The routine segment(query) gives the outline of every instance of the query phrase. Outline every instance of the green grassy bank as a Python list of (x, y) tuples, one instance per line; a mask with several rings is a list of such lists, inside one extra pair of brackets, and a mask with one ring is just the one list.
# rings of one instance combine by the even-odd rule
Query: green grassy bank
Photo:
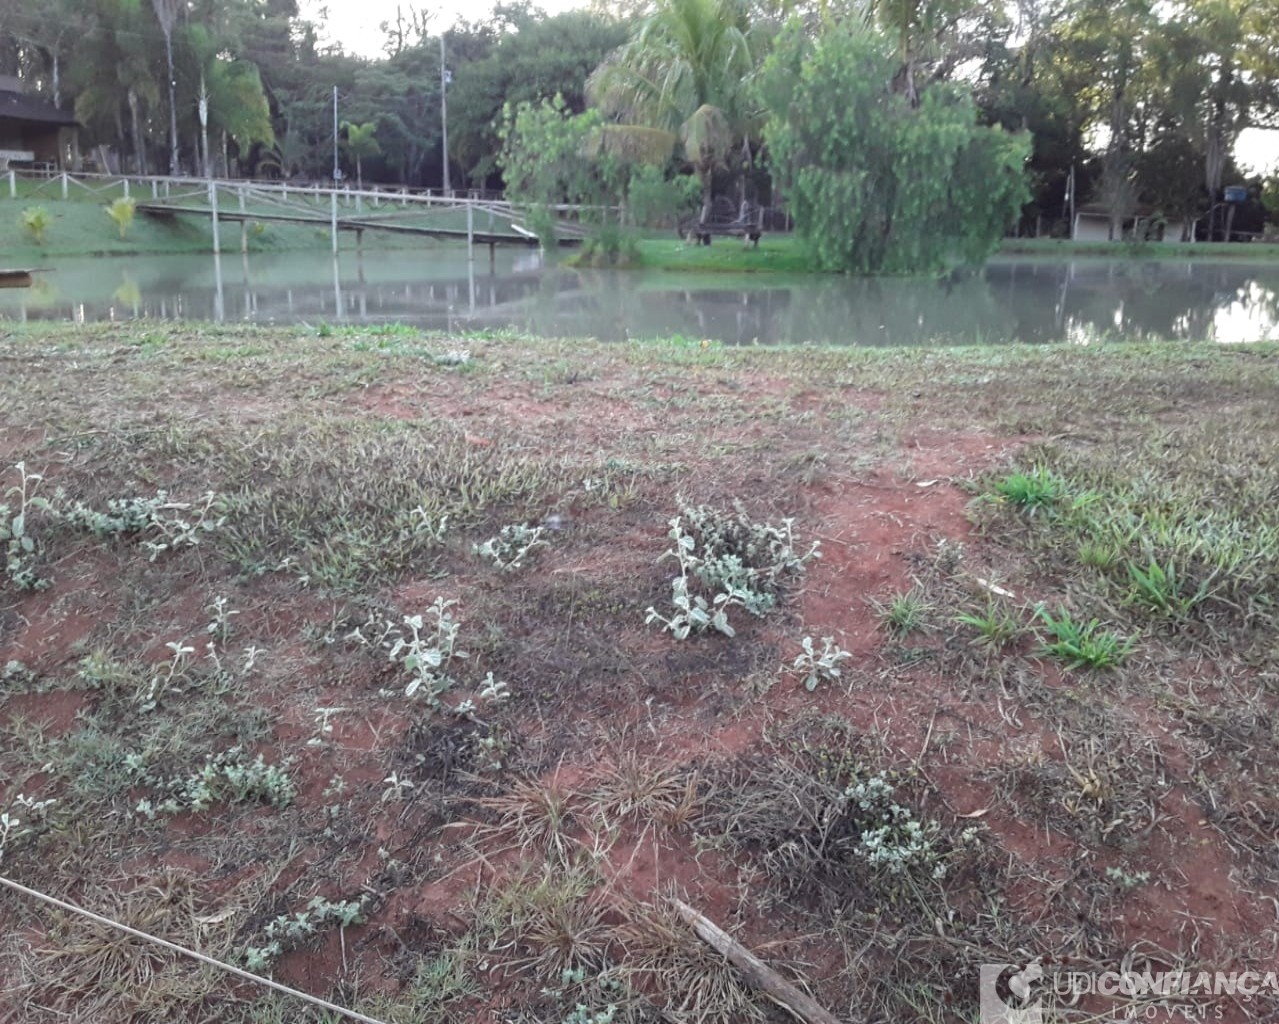
[[(43, 195), (30, 195), (0, 199), (0, 265), (7, 267), (35, 267), (62, 256), (206, 253), (213, 251), (211, 223), (208, 217), (187, 215), (161, 219), (138, 213), (123, 239), (106, 211), (106, 204), (119, 193), (93, 197), (83, 194), (64, 200)], [(330, 245), (329, 231), (322, 227), (265, 222), (248, 223), (248, 248), (250, 252), (325, 251)], [(371, 231), (365, 233), (363, 248), (375, 250), (419, 248), (428, 243), (405, 235), (384, 234)], [(38, 243), (22, 225), (23, 212), (39, 205), (51, 215), (43, 244)], [(225, 220), (218, 225), (222, 252), (240, 252), (241, 223)], [(343, 231), (339, 242), (344, 250), (355, 248), (354, 234)]]

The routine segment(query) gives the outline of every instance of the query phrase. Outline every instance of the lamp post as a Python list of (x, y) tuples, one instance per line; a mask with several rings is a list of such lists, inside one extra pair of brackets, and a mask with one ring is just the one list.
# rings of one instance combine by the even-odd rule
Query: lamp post
[(217, 188), (212, 176), (212, 169), (208, 154), (208, 97), (203, 75), (201, 74), (201, 92), (198, 106), (198, 110), (202, 133), (205, 169), (211, 213), (213, 251), (216, 258), (220, 252), (220, 245), (217, 198)]

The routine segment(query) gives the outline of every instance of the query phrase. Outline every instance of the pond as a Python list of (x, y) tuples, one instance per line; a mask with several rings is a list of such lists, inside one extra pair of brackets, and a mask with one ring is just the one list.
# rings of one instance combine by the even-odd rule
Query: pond
[(809, 343), (839, 345), (896, 345), (1071, 341), (1148, 336), (1236, 343), (1279, 338), (1279, 263), (1236, 261), (1132, 261), (1099, 259), (995, 258), (983, 270), (936, 279), (868, 279), (574, 270), (546, 265), (530, 250), (499, 250), (493, 259), (481, 248), (472, 264), (461, 246), (406, 251), (329, 254), (199, 255), (59, 259), (30, 289), (0, 289), (0, 319), (122, 320), (140, 317), (271, 323), (404, 323), (453, 330), (512, 328), (542, 336), (593, 337), (609, 340), (679, 335), (738, 344)]

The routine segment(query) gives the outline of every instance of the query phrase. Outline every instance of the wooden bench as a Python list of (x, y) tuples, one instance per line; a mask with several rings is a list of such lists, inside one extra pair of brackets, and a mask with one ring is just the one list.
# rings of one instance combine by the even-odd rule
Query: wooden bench
[(679, 228), (680, 236), (687, 241), (709, 246), (713, 237), (733, 237), (748, 241), (757, 247), (763, 232), (763, 209), (752, 203), (748, 203), (740, 211), (731, 200), (721, 197), (714, 202), (709, 217), (681, 221)]

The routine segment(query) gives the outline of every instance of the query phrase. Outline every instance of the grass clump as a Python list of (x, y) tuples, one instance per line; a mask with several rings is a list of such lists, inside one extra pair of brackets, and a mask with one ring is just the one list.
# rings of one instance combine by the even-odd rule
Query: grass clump
[(1041, 463), (1028, 470), (1014, 472), (995, 482), (993, 486), (994, 492), (1008, 502), (1020, 507), (1031, 514), (1053, 508), (1066, 496), (1066, 482)]
[(1103, 629), (1098, 619), (1077, 622), (1066, 608), (1060, 609), (1055, 616), (1042, 606), (1037, 609), (1037, 616), (1043, 624), (1047, 636), (1042, 645), (1044, 652), (1066, 663), (1069, 668), (1107, 669), (1121, 665), (1135, 647), (1135, 641), (1123, 638), (1111, 631)]
[(964, 612), (956, 615), (955, 620), (958, 624), (969, 627), (975, 631), (974, 644), (992, 650), (999, 650), (1013, 642), (1022, 632), (1021, 623), (1011, 612), (991, 601), (982, 612)]
[(887, 628), (896, 636), (900, 638), (922, 628), (925, 623), (927, 608), (924, 598), (917, 591), (913, 590), (906, 593), (894, 596), (887, 604), (876, 603), (876, 607)]
[(1144, 567), (1132, 562), (1128, 566), (1128, 574), (1132, 584), (1128, 599), (1129, 603), (1143, 607), (1152, 612), (1179, 618), (1183, 617), (1208, 594), (1212, 577), (1202, 582), (1194, 594), (1185, 594), (1173, 562), (1169, 561), (1164, 567), (1153, 559)]

